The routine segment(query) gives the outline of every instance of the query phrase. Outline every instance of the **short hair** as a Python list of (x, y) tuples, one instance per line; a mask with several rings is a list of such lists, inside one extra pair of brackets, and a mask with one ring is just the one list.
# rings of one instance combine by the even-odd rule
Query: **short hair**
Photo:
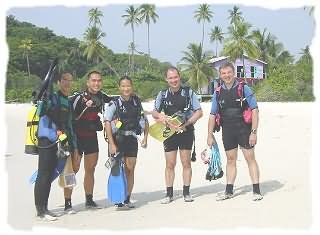
[(71, 73), (67, 72), (63, 73), (59, 78), (58, 76), (58, 80), (60, 83), (62, 79), (66, 79), (70, 78), (73, 79), (73, 77)]
[(90, 72), (89, 72), (87, 76), (87, 80), (89, 80), (91, 75), (93, 74), (97, 74), (101, 76), (102, 78), (102, 76), (101, 72), (94, 70)]
[(175, 71), (173, 70), (177, 71), (177, 72), (180, 77), (180, 73), (177, 67), (173, 66), (171, 66), (166, 70), (165, 75), (166, 78), (167, 76), (168, 71)]
[(121, 81), (125, 80), (129, 80), (132, 86), (133, 83), (132, 80), (129, 76), (125, 75), (126, 76), (123, 76), (119, 79), (118, 84), (120, 86)]
[(224, 69), (228, 67), (232, 69), (234, 73), (235, 71), (234, 65), (230, 62), (225, 62), (227, 63), (222, 64), (219, 69), (219, 74), (223, 68)]

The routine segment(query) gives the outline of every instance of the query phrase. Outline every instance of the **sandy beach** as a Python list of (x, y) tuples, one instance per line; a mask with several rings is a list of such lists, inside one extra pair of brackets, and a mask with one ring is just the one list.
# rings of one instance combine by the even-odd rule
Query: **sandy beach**
[[(104, 165), (107, 158), (107, 146), (101, 133), (99, 133), (100, 149), (99, 161), (96, 169), (94, 198), (99, 205), (103, 206), (102, 210), (90, 211), (86, 210), (84, 204), (83, 176), (84, 170), (82, 165), (80, 171), (77, 175), (77, 185), (74, 190), (72, 201), (75, 209), (79, 212), (74, 215), (65, 215), (53, 222), (44, 222), (36, 220), (33, 195), (33, 185), (28, 184), (28, 179), (37, 166), (37, 156), (28, 155), (24, 154), (24, 146), (26, 118), (30, 105), (22, 104), (15, 104), (5, 105), (5, 118), (6, 126), (11, 128), (7, 135), (7, 144), (5, 152), (5, 166), (8, 176), (8, 209), (7, 223), (15, 230), (24, 231), (37, 230), (43, 227), (62, 228), (73, 230), (93, 230), (132, 231), (149, 229), (180, 228), (207, 231), (215, 229), (254, 228), (285, 229), (298, 229), (304, 231), (310, 228), (312, 221), (312, 204), (310, 174), (310, 164), (312, 151), (312, 110), (314, 103), (259, 103), (260, 121), (258, 132), (258, 144), (256, 148), (256, 156), (260, 169), (260, 175), (261, 189), (264, 199), (258, 202), (252, 202), (252, 187), (246, 163), (240, 151), (237, 163), (238, 171), (235, 187), (236, 198), (220, 202), (215, 201), (216, 192), (224, 191), (225, 178), (210, 182), (205, 180), (207, 165), (203, 164), (200, 158), (200, 153), (206, 146), (207, 125), (210, 103), (201, 103), (204, 115), (195, 126), (196, 130), (196, 143), (197, 161), (192, 163), (193, 175), (191, 186), (191, 193), (196, 200), (191, 203), (184, 202), (182, 196), (182, 179), (181, 162), (177, 161), (174, 189), (174, 201), (167, 205), (160, 204), (160, 199), (164, 198), (165, 192), (164, 171), (165, 163), (162, 144), (149, 136), (148, 149), (139, 149), (132, 200), (136, 206), (134, 210), (117, 211), (113, 205), (106, 200), (106, 184), (108, 172)], [(63, 191), (55, 180), (52, 186), (48, 207), (54, 211), (63, 211), (64, 202)], [(224, 169), (226, 161), (221, 138), (221, 132), (215, 135), (219, 145)], [(153, 102), (142, 104), (147, 111), (153, 108)]]

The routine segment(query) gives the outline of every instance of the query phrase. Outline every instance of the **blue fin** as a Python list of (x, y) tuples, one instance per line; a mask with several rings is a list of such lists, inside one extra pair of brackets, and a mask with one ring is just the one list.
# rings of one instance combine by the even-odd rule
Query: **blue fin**
[[(56, 168), (54, 170), (51, 181), (52, 182), (61, 174), (64, 169), (65, 164), (66, 160), (64, 159), (59, 159), (57, 163)], [(29, 180), (30, 185), (31, 184), (35, 183), (36, 179), (37, 179), (38, 171), (37, 169), (31, 176)]]
[(119, 203), (123, 203), (126, 200), (127, 196), (127, 181), (124, 169), (124, 164), (120, 161), (116, 163), (120, 164), (118, 166), (119, 168), (119, 174), (113, 175), (110, 173), (107, 184), (107, 197), (109, 201), (115, 204)]

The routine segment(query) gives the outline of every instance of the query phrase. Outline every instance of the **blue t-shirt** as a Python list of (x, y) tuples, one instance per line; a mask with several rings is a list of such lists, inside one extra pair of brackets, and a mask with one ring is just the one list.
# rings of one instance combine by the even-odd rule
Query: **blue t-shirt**
[[(252, 110), (258, 108), (256, 99), (252, 91), (249, 86), (245, 85), (243, 87), (244, 97), (245, 97), (249, 107)], [(210, 114), (215, 115), (219, 112), (218, 104), (216, 95), (217, 97), (216, 91), (215, 91), (212, 97), (211, 103), (212, 102)], [(237, 81), (235, 81), (232, 88), (233, 88), (239, 84), (239, 82)], [(225, 84), (222, 84), (221, 89), (223, 89), (227, 90)]]
[[(198, 98), (197, 100), (197, 96), (195, 93), (192, 89), (189, 89), (190, 105), (191, 106), (189, 111), (186, 113), (186, 117), (189, 118), (191, 117), (194, 111), (201, 109), (201, 108)], [(154, 110), (158, 112), (160, 112), (163, 110), (160, 110), (161, 103), (162, 97), (162, 91), (160, 91), (157, 96), (154, 105)], [(184, 89), (181, 89), (181, 96), (186, 96), (185, 91)], [(172, 92), (169, 87), (166, 92)]]

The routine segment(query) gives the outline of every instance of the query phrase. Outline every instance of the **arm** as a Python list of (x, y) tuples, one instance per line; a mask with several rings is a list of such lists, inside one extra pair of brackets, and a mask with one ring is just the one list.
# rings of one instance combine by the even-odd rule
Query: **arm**
[(116, 153), (117, 151), (117, 147), (113, 138), (112, 132), (111, 123), (108, 119), (106, 122), (105, 120), (105, 127), (106, 133), (109, 143), (109, 153), (112, 155)]
[(216, 141), (213, 132), (215, 127), (215, 123), (216, 113), (217, 115), (219, 110), (218, 107), (216, 95), (216, 91), (213, 95), (211, 102), (212, 102), (211, 107), (211, 109), (208, 122), (208, 130), (207, 141), (207, 145), (211, 147), (212, 145), (216, 143)]
[(161, 91), (160, 91), (157, 96), (155, 101), (154, 110), (152, 111), (151, 112), (152, 117), (158, 122), (162, 122), (165, 125), (168, 120), (168, 116), (164, 115), (166, 114), (161, 113), (162, 110), (161, 103), (162, 98)]
[(215, 125), (215, 115), (210, 114), (209, 116), (208, 125), (208, 130), (207, 141), (207, 145), (211, 147), (211, 146), (215, 144), (216, 142), (213, 132)]
[(105, 129), (106, 133), (109, 143), (109, 152), (110, 154), (114, 154), (118, 151), (117, 147), (113, 138), (112, 131), (111, 122), (113, 121), (115, 112), (116, 112), (116, 105), (112, 102), (110, 102), (106, 107), (105, 114), (104, 112), (104, 117)]
[(141, 147), (142, 147), (146, 148), (147, 146), (147, 142), (149, 130), (149, 123), (147, 118), (145, 116), (145, 123), (144, 136), (143, 140), (141, 142)]
[(200, 103), (199, 102), (195, 93), (191, 90), (190, 89), (191, 104), (191, 108), (193, 112), (192, 114), (187, 120), (184, 124), (181, 129), (182, 129), (188, 126), (188, 125), (192, 125), (196, 123), (198, 119), (200, 119), (203, 115), (203, 114)]
[(251, 146), (255, 146), (257, 143), (257, 133), (259, 118), (259, 110), (257, 108), (252, 110), (252, 125), (251, 132), (249, 138), (249, 143)]
[(255, 97), (251, 89), (246, 85), (244, 87), (244, 95), (246, 98), (248, 105), (252, 111), (252, 123), (251, 132), (249, 138), (249, 143), (251, 146), (255, 146), (257, 142), (257, 131), (259, 119), (259, 112), (257, 102)]

